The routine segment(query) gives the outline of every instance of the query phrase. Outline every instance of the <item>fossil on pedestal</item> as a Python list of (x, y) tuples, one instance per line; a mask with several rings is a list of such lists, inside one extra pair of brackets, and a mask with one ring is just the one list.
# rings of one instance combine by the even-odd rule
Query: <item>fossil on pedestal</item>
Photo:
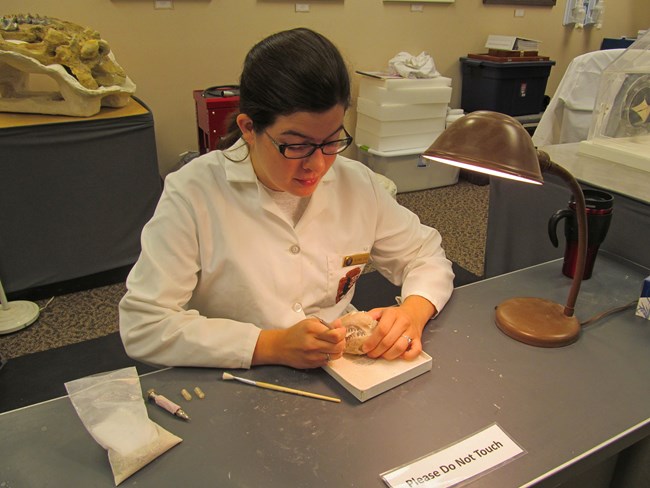
[[(116, 61), (107, 42), (101, 38), (97, 31), (66, 21), (53, 18), (27, 15), (0, 16), (0, 111), (81, 116), (90, 116), (99, 112), (102, 106), (111, 107), (123, 107), (137, 88)], [(44, 75), (54, 80), (59, 91), (38, 91), (30, 88), (31, 75)]]

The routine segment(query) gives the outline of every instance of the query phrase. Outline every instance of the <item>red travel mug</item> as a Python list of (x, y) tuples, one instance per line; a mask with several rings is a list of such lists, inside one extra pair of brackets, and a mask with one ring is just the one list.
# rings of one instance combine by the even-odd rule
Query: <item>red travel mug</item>
[[(589, 279), (592, 274), (598, 250), (606, 236), (610, 225), (613, 212), (613, 196), (603, 190), (583, 190), (586, 205), (587, 221), (587, 233), (588, 239), (586, 260), (583, 279)], [(573, 278), (576, 268), (578, 236), (578, 226), (575, 211), (575, 199), (572, 195), (568, 208), (556, 211), (548, 221), (548, 231), (551, 243), (558, 248), (558, 241), (556, 228), (560, 220), (565, 219), (565, 232), (566, 244), (562, 271), (564, 275)]]

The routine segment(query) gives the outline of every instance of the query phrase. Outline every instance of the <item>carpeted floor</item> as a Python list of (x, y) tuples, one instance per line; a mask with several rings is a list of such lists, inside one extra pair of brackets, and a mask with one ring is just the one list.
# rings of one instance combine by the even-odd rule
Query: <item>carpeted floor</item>
[(489, 185), (476, 185), (462, 179), (455, 185), (421, 191), (398, 194), (397, 198), (398, 202), (418, 215), (424, 224), (435, 228), (440, 231), (443, 239), (443, 246), (449, 259), (476, 275), (483, 276), (484, 270), (485, 245), (487, 233), (488, 205), (489, 201)]
[[(0, 336), (0, 353), (6, 360), (29, 354), (103, 337), (118, 330), (117, 304), (125, 291), (124, 283), (115, 284), (54, 297), (51, 301), (45, 299), (35, 301), (43, 309), (37, 322), (25, 329), (9, 334)], [(489, 186), (480, 186), (461, 180), (457, 185), (396, 195), (399, 203), (414, 211), (425, 224), (437, 228), (443, 236), (443, 245), (450, 259), (473, 275), (482, 277), (485, 243)]]

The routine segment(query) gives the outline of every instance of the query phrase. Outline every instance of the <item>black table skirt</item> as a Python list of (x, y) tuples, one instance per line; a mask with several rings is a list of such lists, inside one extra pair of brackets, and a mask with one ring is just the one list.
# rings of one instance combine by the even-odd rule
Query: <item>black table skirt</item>
[(68, 122), (0, 128), (0, 207), (2, 223), (0, 227), (0, 278), (7, 293), (28, 289), (107, 271), (132, 264), (140, 253), (140, 232), (153, 213), (162, 189), (157, 162), (153, 115), (147, 109), (138, 114), (114, 118), (92, 118)]

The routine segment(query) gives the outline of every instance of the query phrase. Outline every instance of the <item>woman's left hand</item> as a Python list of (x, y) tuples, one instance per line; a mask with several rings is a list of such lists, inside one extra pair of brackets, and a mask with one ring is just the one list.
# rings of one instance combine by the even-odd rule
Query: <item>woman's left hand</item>
[(390, 360), (400, 358), (411, 360), (417, 357), (422, 350), (421, 338), (424, 327), (428, 321), (435, 313), (435, 308), (428, 300), (418, 296), (410, 296), (399, 306), (373, 309), (369, 312), (378, 323), (375, 329), (363, 345), (363, 349), (369, 358), (376, 358), (380, 357)]

